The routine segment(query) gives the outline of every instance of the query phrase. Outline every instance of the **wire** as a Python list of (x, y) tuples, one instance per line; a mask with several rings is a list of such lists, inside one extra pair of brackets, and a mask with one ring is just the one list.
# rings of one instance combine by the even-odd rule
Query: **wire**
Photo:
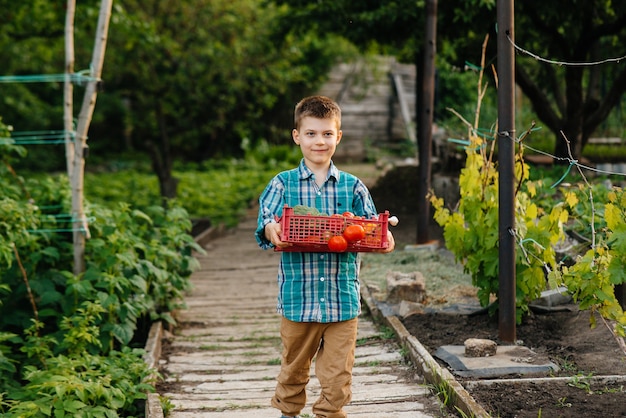
[[(94, 217), (77, 218), (70, 214), (42, 214), (42, 218), (40, 220), (43, 222), (56, 222), (58, 218), (62, 222), (70, 222), (74, 223), (79, 222), (88, 222), (90, 223), (95, 222), (96, 218)], [(44, 218), (57, 218), (55, 219), (46, 219)]]
[(32, 233), (48, 233), (69, 232), (87, 232), (86, 228), (74, 228), (46, 229), (39, 229), (33, 230), (29, 229), (25, 231)]
[(551, 64), (562, 66), (593, 66), (600, 65), (608, 63), (619, 63), (624, 60), (626, 60), (626, 56), (615, 58), (608, 58), (603, 60), (592, 62), (569, 62), (553, 60), (544, 58), (527, 50), (520, 47), (511, 39), (510, 35), (507, 35), (507, 38), (512, 45), (515, 49), (540, 61), (545, 62)]
[(45, 144), (47, 145), (52, 144), (60, 144), (68, 142), (68, 137), (71, 142), (75, 137), (76, 133), (73, 131), (70, 132), (66, 131), (24, 131), (12, 133), (12, 137), (6, 138), (0, 138), (0, 145), (22, 145)]
[(18, 75), (0, 76), (0, 83), (28, 83), (51, 82), (64, 82), (69, 78), (70, 81), (81, 86), (84, 82), (93, 81), (101, 81), (101, 79), (89, 76), (91, 70), (84, 70), (79, 72), (70, 74), (53, 74), (31, 75)]
[[(602, 174), (626, 177), (626, 173), (622, 173), (608, 170), (604, 170), (582, 164), (577, 160), (565, 157), (559, 157), (528, 145), (521, 141), (528, 135), (529, 131), (535, 131), (541, 129), (540, 127), (536, 127), (524, 132), (520, 138), (514, 138), (514, 131), (510, 132), (498, 132), (498, 136), (507, 137), (519, 144), (520, 147), (524, 147), (534, 152), (551, 158), (556, 161), (567, 161), (569, 164), (561, 178), (550, 187), (554, 188), (563, 182), (574, 166), (578, 167), (578, 169), (582, 169)], [(487, 132), (495, 133), (495, 131), (484, 128), (476, 128), (471, 130), (476, 135), (489, 140), (494, 140), (493, 135), (486, 135)], [(451, 138), (447, 138), (448, 142), (462, 145), (466, 149), (470, 149), (471, 141), (463, 139)]]

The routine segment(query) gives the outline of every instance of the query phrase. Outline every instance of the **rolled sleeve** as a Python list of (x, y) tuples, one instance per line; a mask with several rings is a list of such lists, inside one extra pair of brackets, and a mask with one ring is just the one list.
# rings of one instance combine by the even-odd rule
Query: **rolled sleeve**
[(259, 198), (259, 210), (255, 235), (257, 242), (262, 249), (269, 249), (275, 247), (265, 238), (265, 227), (267, 224), (276, 222), (276, 218), (282, 215), (283, 206), (284, 184), (280, 177), (277, 176), (272, 179)]

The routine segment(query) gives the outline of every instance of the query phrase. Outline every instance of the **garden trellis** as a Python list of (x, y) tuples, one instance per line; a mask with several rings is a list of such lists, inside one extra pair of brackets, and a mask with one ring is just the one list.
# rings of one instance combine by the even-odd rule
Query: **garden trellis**
[[(110, 17), (112, 8), (112, 0), (102, 0), (98, 20), (92, 57), (89, 70), (74, 73), (74, 24), (75, 0), (68, 0), (65, 27), (65, 74), (17, 76), (8, 76), (0, 77), (0, 83), (64, 82), (64, 131), (23, 132), (12, 135), (14, 143), (24, 145), (65, 143), (66, 147), (67, 170), (72, 192), (72, 212), (68, 217), (73, 225), (74, 263), (74, 274), (81, 274), (85, 269), (85, 240), (89, 237), (88, 220), (85, 214), (83, 193), (85, 160), (88, 151), (87, 134), (95, 106), (98, 89), (101, 81), (101, 75), (106, 47)], [(73, 84), (85, 85), (85, 91), (82, 105), (74, 128), (73, 105), (72, 101), (73, 91)]]
[[(515, 51), (530, 56), (539, 61), (548, 65), (580, 67), (587, 67), (622, 62), (626, 57), (622, 57), (602, 59), (591, 62), (568, 62), (541, 57), (516, 45), (514, 33), (514, 0), (497, 0), (497, 32), (498, 104), (498, 139), (499, 203), (499, 280), (500, 284), (499, 293), (500, 306), (499, 315), (500, 338), (506, 341), (515, 341), (515, 273), (515, 209), (514, 174), (515, 122)], [(570, 168), (578, 162), (574, 160), (570, 142), (562, 130), (561, 133), (569, 151)]]
[[(454, 232), (470, 231), (467, 237), (453, 237), (449, 243), (457, 257), (474, 257), (469, 268), (480, 287), (479, 294), (483, 296), (499, 292), (500, 338), (506, 342), (515, 338), (515, 321), (510, 327), (501, 304), (513, 301), (512, 311), (515, 315), (516, 277), (520, 279), (523, 296), (536, 293), (538, 288), (545, 289), (545, 275), (551, 288), (556, 289), (564, 285), (579, 303), (581, 308), (599, 312), (625, 353), (626, 347), (623, 337), (626, 331), (626, 316), (624, 312), (624, 285), (626, 281), (624, 249), (626, 242), (626, 195), (621, 188), (610, 187), (604, 200), (594, 199), (594, 190), (582, 171), (587, 170), (603, 174), (624, 176), (624, 173), (602, 170), (584, 165), (574, 158), (571, 143), (562, 130), (561, 136), (569, 151), (568, 158), (555, 156), (526, 145), (524, 139), (535, 130), (534, 124), (518, 138), (513, 127), (513, 94), (503, 90), (503, 68), (512, 68), (508, 62), (498, 65), (499, 92), (498, 127), (494, 130), (482, 129), (469, 123), (462, 118), (469, 127), (472, 140), (463, 143), (468, 154), (468, 161), (461, 180), (465, 206), (454, 212), (460, 216), (453, 219), (437, 198), (430, 200), (437, 208), (437, 221)], [(571, 190), (563, 190), (563, 202), (553, 205), (548, 217), (528, 198), (533, 192), (518, 199), (518, 191), (524, 176), (518, 173), (519, 184), (514, 184), (516, 178), (510, 170), (515, 168), (507, 152), (519, 147), (520, 164), (523, 170), (523, 149), (527, 148), (550, 157), (563, 167), (564, 173), (550, 188), (556, 188), (567, 176), (573, 167), (577, 169), (584, 183), (579, 188), (583, 197), (579, 197)], [(589, 239), (590, 249), (582, 256), (576, 255), (575, 265), (569, 266), (556, 261), (550, 254), (550, 249), (562, 232), (554, 228), (555, 222), (566, 223), (569, 215), (562, 209), (567, 205), (587, 223), (592, 235)], [(476, 174), (482, 175), (480, 182), (484, 186), (497, 178), (499, 197), (506, 196), (498, 203), (497, 270), (490, 252), (496, 240), (479, 248), (468, 246), (477, 236), (483, 239), (494, 232), (490, 222), (486, 222), (482, 215), (494, 220), (493, 205), (489, 199), (476, 199), (485, 196), (485, 189), (475, 190), (468, 179), (476, 181)], [(493, 177), (492, 152), (481, 164), (469, 164), (469, 156), (484, 150), (485, 140), (498, 140), (498, 176)], [(511, 29), (500, 23), (498, 49), (506, 47), (509, 53), (514, 49), (521, 50), (514, 43)], [(589, 63), (570, 63), (543, 59), (539, 60), (552, 65), (597, 65), (620, 62), (622, 58), (613, 58)], [(528, 264), (518, 277), (515, 273), (516, 248)], [(535, 234), (538, 240), (526, 235), (530, 228), (540, 226), (541, 234)], [(498, 288), (485, 271), (489, 269), (498, 275)], [(515, 226), (516, 206), (520, 206), (520, 228)], [(513, 87), (512, 76), (506, 79), (507, 88)], [(547, 231), (552, 231), (550, 241), (545, 241)], [(530, 267), (531, 263), (535, 263), (534, 271), (529, 276)], [(596, 220), (607, 227), (596, 228)], [(504, 248), (503, 239), (507, 241), (510, 247)], [(481, 72), (485, 70), (484, 61), (479, 68)], [(514, 205), (509, 205), (508, 198), (513, 198)], [(510, 118), (503, 124), (502, 115)], [(575, 209), (581, 201), (583, 209)], [(528, 53), (531, 57), (540, 58), (536, 54)], [(480, 258), (474, 255), (482, 250)], [(488, 190), (492, 198), (494, 189)], [(468, 228), (466, 221), (474, 226)], [(607, 320), (616, 322), (611, 326)], [(481, 304), (488, 301), (483, 297)], [(463, 221), (459, 230), (459, 220)], [(544, 239), (543, 245), (537, 241)], [(504, 179), (505, 174), (511, 177)]]

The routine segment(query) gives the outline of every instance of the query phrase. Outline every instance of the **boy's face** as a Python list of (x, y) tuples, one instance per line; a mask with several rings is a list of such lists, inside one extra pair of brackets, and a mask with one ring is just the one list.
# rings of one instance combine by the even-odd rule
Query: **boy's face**
[(333, 119), (320, 119), (312, 117), (306, 117), (301, 120), (299, 129), (294, 129), (292, 135), (294, 142), (300, 146), (306, 164), (311, 168), (322, 168), (327, 167), (336, 150), (336, 146), (340, 142), (342, 135), (342, 131), (337, 129), (337, 122)]

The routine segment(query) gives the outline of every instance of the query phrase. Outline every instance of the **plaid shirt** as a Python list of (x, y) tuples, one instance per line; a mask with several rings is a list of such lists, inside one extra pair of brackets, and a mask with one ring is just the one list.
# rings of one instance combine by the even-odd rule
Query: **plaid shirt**
[[(278, 272), (278, 296), (277, 311), (289, 320), (297, 322), (319, 322), (324, 323), (344, 321), (357, 317), (360, 313), (359, 257), (357, 253), (316, 253), (282, 252)], [(261, 248), (268, 249), (274, 246), (264, 237), (264, 229), (267, 224), (275, 221), (275, 216), (281, 217), (284, 204), (289, 206), (302, 205), (313, 207), (329, 215), (349, 211), (359, 216), (370, 217), (377, 214), (371, 195), (362, 181), (352, 175), (337, 169), (332, 162), (325, 183), (319, 188), (315, 181), (315, 176), (302, 161), (297, 168), (280, 173), (271, 180), (259, 198), (260, 204), (256, 234), (256, 238)]]

